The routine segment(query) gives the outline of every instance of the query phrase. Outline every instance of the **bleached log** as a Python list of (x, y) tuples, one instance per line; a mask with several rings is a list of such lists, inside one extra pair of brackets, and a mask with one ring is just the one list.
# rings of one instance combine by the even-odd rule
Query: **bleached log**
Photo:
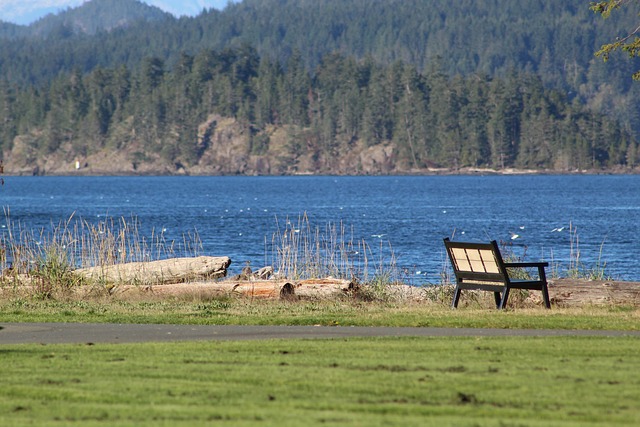
[(119, 285), (146, 285), (169, 284), (207, 278), (218, 278), (226, 276), (228, 267), (232, 261), (227, 257), (219, 257), (202, 256), (190, 258), (176, 258), (146, 262), (136, 262), (79, 269), (74, 272), (94, 282), (101, 282)]
[(157, 295), (176, 296), (181, 295), (206, 296), (241, 296), (262, 299), (289, 299), (301, 297), (312, 298), (325, 298), (343, 294), (349, 291), (353, 291), (357, 288), (352, 282), (339, 279), (328, 278), (324, 279), (312, 279), (295, 282), (282, 279), (278, 280), (227, 280), (212, 282), (197, 282), (170, 284), (163, 284), (145, 287), (125, 286), (120, 286), (118, 292), (128, 292), (134, 288)]

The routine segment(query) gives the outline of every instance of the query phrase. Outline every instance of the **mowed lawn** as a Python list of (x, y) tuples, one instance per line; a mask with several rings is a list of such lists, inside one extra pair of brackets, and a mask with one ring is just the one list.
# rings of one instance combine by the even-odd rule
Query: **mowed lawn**
[(1, 345), (0, 426), (187, 426), (200, 425), (267, 426), (601, 426), (640, 426), (640, 339), (632, 337), (552, 337), (397, 338), (310, 340), (221, 341), (170, 343), (70, 345)]

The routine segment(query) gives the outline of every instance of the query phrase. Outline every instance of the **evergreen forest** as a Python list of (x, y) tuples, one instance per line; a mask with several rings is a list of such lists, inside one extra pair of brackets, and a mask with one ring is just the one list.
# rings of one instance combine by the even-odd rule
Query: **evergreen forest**
[(176, 18), (133, 0), (93, 0), (79, 8), (45, 18), (27, 27), (0, 23), (0, 148), (7, 171), (17, 173), (68, 173), (72, 164), (91, 173), (287, 174), (292, 173), (402, 173), (477, 168), (561, 171), (633, 170), (640, 160), (640, 88), (629, 77), (638, 62), (622, 58), (605, 64), (592, 54), (621, 28), (630, 28), (637, 16), (619, 16), (605, 22), (590, 11), (585, 1), (521, 0), (448, 1), (434, 0), (244, 0), (221, 11), (209, 10), (194, 18)]

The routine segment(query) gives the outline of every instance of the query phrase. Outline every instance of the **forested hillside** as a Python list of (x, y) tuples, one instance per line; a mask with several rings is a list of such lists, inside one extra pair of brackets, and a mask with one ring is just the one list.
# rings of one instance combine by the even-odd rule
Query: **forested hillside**
[[(396, 173), (439, 168), (524, 168), (563, 171), (609, 168), (633, 168), (638, 164), (637, 137), (640, 126), (640, 88), (629, 77), (634, 64), (622, 58), (606, 65), (592, 53), (621, 27), (631, 26), (636, 17), (623, 16), (606, 24), (590, 12), (585, 1), (521, 0), (466, 1), (414, 0), (365, 1), (361, 0), (249, 0), (192, 18), (175, 19), (167, 15), (147, 15), (128, 21), (126, 26), (100, 26), (84, 8), (104, 8), (115, 1), (139, 5), (132, 0), (94, 0), (73, 13), (75, 25), (3, 26), (0, 53), (0, 124), (0, 142), (8, 170), (39, 173), (68, 172), (76, 162), (89, 172), (148, 173)], [(104, 160), (116, 156), (119, 162)]]

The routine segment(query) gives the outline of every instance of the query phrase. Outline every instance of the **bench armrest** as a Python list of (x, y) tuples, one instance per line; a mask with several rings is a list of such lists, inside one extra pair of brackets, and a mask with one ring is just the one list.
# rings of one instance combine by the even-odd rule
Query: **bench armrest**
[(505, 267), (514, 268), (538, 267), (548, 267), (549, 263), (547, 262), (519, 262), (515, 263), (504, 263)]
[(550, 264), (547, 262), (517, 262), (513, 263), (504, 263), (505, 268), (533, 268), (533, 267), (537, 268), (538, 277), (540, 281), (546, 283), (546, 275), (545, 268)]

